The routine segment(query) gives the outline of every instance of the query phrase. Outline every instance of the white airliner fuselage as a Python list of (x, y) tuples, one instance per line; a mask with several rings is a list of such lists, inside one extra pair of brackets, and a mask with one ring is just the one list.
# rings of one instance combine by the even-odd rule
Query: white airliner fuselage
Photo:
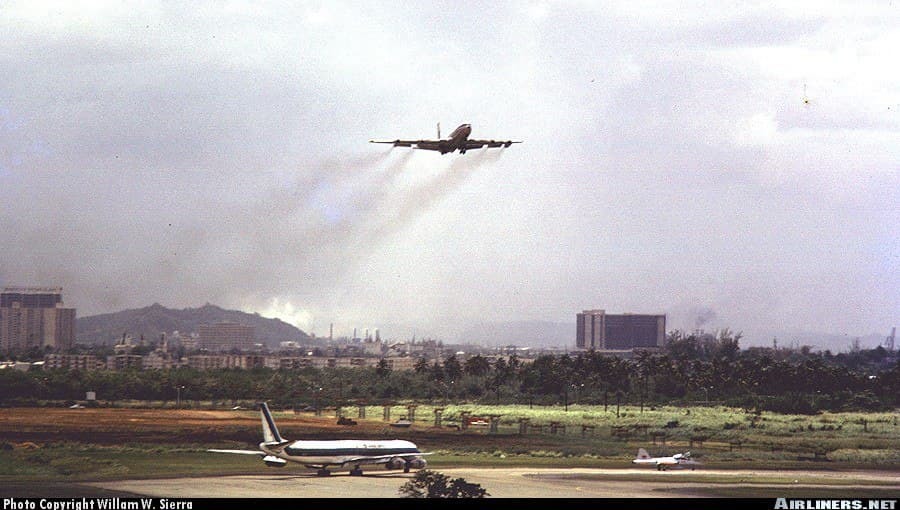
[(636, 464), (651, 465), (656, 466), (658, 470), (665, 470), (670, 467), (690, 467), (692, 470), (698, 463), (691, 458), (691, 453), (689, 452), (675, 454), (671, 456), (655, 457), (651, 457), (644, 448), (640, 448), (637, 456), (632, 462)]
[(457, 150), (463, 147), (463, 152), (465, 152), (465, 143), (470, 135), (472, 130), (471, 124), (466, 123), (459, 126), (451, 133), (449, 139), (454, 149)]
[[(336, 465), (378, 463), (386, 463), (395, 458), (403, 459), (407, 456), (422, 455), (414, 443), (404, 440), (381, 440), (375, 441), (353, 440), (331, 440), (321, 441), (299, 440), (283, 445), (262, 442), (259, 446), (262, 451), (269, 455), (288, 461), (297, 462), (309, 467), (323, 468), (330, 465)], [(397, 469), (405, 468), (406, 461), (402, 464), (398, 463)]]

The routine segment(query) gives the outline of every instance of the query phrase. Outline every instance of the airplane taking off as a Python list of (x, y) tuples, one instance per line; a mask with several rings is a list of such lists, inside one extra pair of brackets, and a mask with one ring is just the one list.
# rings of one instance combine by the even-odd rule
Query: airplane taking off
[(450, 134), (449, 138), (441, 138), (440, 131), (440, 124), (438, 124), (437, 135), (437, 140), (431, 140), (424, 139), (420, 140), (370, 140), (370, 143), (385, 143), (392, 144), (396, 147), (410, 147), (419, 149), (440, 151), (441, 155), (458, 150), (463, 155), (467, 150), (486, 147), (490, 148), (503, 147), (508, 147), (515, 143), (523, 143), (520, 141), (504, 140), (506, 141), (472, 139), (468, 138), (472, 131), (471, 124), (463, 124), (458, 127)]
[(632, 462), (636, 464), (644, 464), (655, 465), (659, 471), (665, 470), (669, 467), (683, 467), (690, 466), (692, 471), (698, 463), (692, 459), (691, 452), (679, 453), (672, 456), (662, 457), (651, 457), (644, 448), (639, 448), (637, 457)]
[(263, 462), (269, 467), (283, 467), (290, 461), (299, 463), (308, 468), (317, 469), (318, 476), (327, 476), (331, 474), (329, 466), (343, 467), (347, 465), (353, 466), (348, 473), (352, 476), (359, 476), (363, 474), (360, 466), (364, 464), (384, 464), (386, 469), (408, 472), (412, 469), (424, 469), (428, 463), (421, 456), (430, 454), (421, 452), (412, 442), (401, 440), (285, 440), (280, 435), (266, 403), (262, 402), (260, 406), (263, 436), (263, 441), (259, 445), (260, 450), (240, 450), (210, 449), (209, 452), (257, 455), (263, 456)]

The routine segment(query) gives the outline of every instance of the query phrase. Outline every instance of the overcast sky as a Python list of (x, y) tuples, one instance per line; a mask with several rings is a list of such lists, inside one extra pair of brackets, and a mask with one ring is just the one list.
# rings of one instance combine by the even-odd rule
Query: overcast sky
[[(399, 336), (398, 324), (447, 341), (471, 323), (534, 320), (572, 323), (581, 309), (668, 314), (667, 329), (728, 328), (745, 333), (742, 345), (771, 343), (772, 335), (805, 330), (849, 335), (888, 334), (900, 315), (900, 5), (888, 0), (865, 2), (434, 2), (48, 2), (0, 1), (0, 285), (62, 286), (65, 303), (83, 316), (159, 304), (176, 309), (212, 304), (281, 318), (319, 336), (380, 327), (383, 337)], [(472, 137), (524, 140), (507, 149), (443, 155), (367, 143), (370, 138), (434, 138), (438, 121), (445, 136), (460, 123), (472, 123)]]

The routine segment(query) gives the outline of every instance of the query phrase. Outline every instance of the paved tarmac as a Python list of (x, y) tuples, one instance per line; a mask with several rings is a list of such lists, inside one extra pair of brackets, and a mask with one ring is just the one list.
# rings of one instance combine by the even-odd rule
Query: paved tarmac
[[(707, 488), (721, 486), (722, 476), (727, 477), (731, 486), (753, 487), (759, 490), (759, 497), (778, 497), (781, 485), (763, 481), (778, 477), (804, 479), (803, 483), (791, 484), (795, 487), (847, 487), (847, 480), (857, 481), (850, 486), (870, 486), (889, 490), (900, 488), (900, 473), (885, 471), (815, 472), (815, 482), (809, 482), (810, 471), (686, 470), (660, 472), (653, 470), (630, 469), (470, 468), (439, 469), (439, 472), (453, 478), (463, 477), (467, 482), (480, 484), (494, 498), (640, 498), (703, 497)], [(373, 470), (360, 477), (351, 477), (345, 472), (337, 472), (329, 477), (317, 477), (314, 472), (282, 471), (256, 475), (111, 481), (90, 483), (92, 487), (156, 497), (177, 498), (197, 498), (210, 497), (233, 498), (283, 497), (288, 498), (400, 498), (398, 490), (415, 473), (389, 472)], [(639, 475), (641, 479), (628, 481), (605, 479), (624, 475)], [(698, 477), (709, 477), (710, 481), (696, 481)]]

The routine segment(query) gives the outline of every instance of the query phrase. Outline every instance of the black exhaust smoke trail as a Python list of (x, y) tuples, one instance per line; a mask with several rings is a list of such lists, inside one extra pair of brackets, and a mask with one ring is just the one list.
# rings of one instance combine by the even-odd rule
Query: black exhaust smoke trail
[(393, 179), (401, 174), (407, 167), (414, 153), (412, 150), (408, 150), (400, 158), (389, 166), (385, 171), (381, 172), (375, 182), (375, 192), (385, 191), (382, 188), (387, 185)]
[[(170, 281), (172, 287), (187, 287), (192, 295), (202, 296), (205, 301), (229, 303), (257, 295), (256, 302), (268, 301), (272, 296), (295, 291), (300, 283), (304, 288), (334, 278), (354, 257), (347, 255), (347, 242), (360, 234), (359, 218), (374, 206), (368, 194), (356, 191), (373, 178), (374, 172), (392, 155), (390, 150), (321, 162), (302, 172), (288, 186), (273, 186), (255, 198), (242, 202), (216, 203), (212, 197), (203, 209), (217, 213), (206, 217), (194, 218), (194, 222), (173, 233), (171, 249), (179, 253), (174, 262), (167, 252), (158, 256), (151, 272), (158, 273), (159, 281)], [(322, 212), (322, 204), (348, 212), (336, 223), (329, 222)], [(399, 160), (389, 164), (386, 174), (397, 175), (410, 157), (404, 154)]]
[(470, 156), (460, 156), (451, 163), (448, 169), (427, 182), (408, 191), (401, 199), (396, 207), (391, 207), (392, 211), (386, 211), (379, 225), (376, 225), (370, 233), (370, 239), (375, 240), (397, 232), (404, 226), (427, 211), (438, 201), (459, 187), (473, 171), (484, 163), (487, 158), (486, 150)]
[[(213, 204), (218, 214), (181, 233), (180, 249), (191, 252), (179, 258), (178, 267), (166, 266), (167, 280), (193, 288), (192, 295), (201, 295), (212, 302), (267, 307), (274, 296), (296, 304), (304, 301), (317, 290), (333, 284), (367, 257), (371, 247), (384, 241), (385, 237), (399, 231), (461, 185), (479, 166), (500, 156), (484, 151), (456, 157), (445, 170), (427, 181), (402, 192), (398, 199), (384, 199), (399, 190), (393, 180), (407, 170), (415, 151), (405, 151), (389, 162), (390, 150), (380, 153), (324, 162), (314, 167), (288, 187), (274, 187), (250, 203)], [(337, 218), (329, 218), (322, 207), (339, 211)]]

